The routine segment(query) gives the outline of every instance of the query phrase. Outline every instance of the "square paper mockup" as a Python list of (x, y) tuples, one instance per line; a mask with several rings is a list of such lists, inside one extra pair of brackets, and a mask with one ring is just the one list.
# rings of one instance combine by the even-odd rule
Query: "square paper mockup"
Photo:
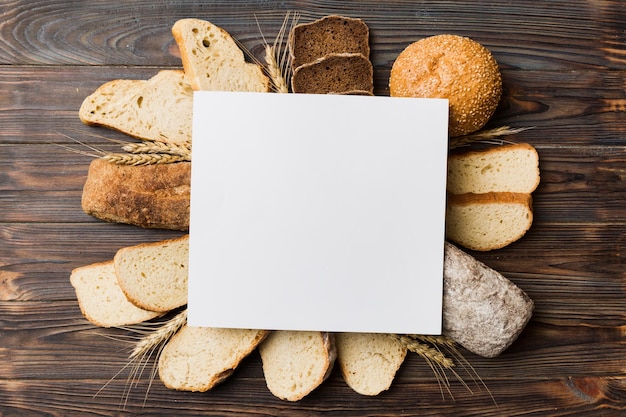
[(194, 92), (193, 142), (188, 310), (190, 325), (207, 327), (429, 334), (441, 334), (445, 219), (448, 100), (355, 96), (258, 93), (208, 92)]

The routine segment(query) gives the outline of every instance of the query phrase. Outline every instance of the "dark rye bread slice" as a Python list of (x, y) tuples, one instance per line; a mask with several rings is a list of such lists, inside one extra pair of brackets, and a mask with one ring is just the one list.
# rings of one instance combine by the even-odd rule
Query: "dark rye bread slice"
[(312, 22), (295, 26), (290, 33), (289, 42), (289, 47), (293, 68), (309, 63), (329, 54), (338, 53), (359, 53), (368, 58), (370, 53), (369, 38), (369, 29), (362, 19), (331, 15)]
[(300, 66), (295, 69), (292, 78), (292, 92), (297, 93), (321, 94), (336, 93), (342, 93), (357, 90), (366, 93), (373, 93), (373, 67), (369, 59), (359, 53), (342, 53), (328, 55), (312, 62)]

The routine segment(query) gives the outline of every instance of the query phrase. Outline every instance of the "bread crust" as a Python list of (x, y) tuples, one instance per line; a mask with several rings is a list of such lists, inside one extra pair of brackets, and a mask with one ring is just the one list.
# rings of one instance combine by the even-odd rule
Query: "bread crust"
[(449, 135), (453, 137), (469, 134), (482, 128), (492, 116), (498, 105), (502, 92), (502, 79), (496, 60), (485, 47), (469, 38), (456, 35), (443, 34), (425, 38), (411, 44), (397, 57), (391, 69), (389, 85), (391, 96), (402, 97), (447, 98), (450, 106)]
[(187, 162), (135, 166), (115, 164), (102, 159), (96, 159), (91, 162), (82, 195), (82, 207), (84, 212), (105, 221), (130, 224), (146, 228), (156, 228), (185, 231), (189, 229), (191, 163)]

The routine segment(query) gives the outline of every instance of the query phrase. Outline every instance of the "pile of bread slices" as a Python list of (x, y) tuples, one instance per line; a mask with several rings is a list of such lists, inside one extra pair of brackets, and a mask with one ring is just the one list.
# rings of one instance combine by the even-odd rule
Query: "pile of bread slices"
[[(407, 347), (394, 335), (373, 334), (217, 329), (182, 327), (166, 344), (159, 357), (159, 376), (165, 385), (176, 390), (207, 391), (227, 377), (245, 356), (258, 347), (268, 388), (275, 396), (292, 402), (301, 399), (325, 381), (336, 360), (348, 385), (360, 394), (375, 395), (389, 388), (407, 353)], [(196, 19), (182, 19), (171, 28), (181, 54), (183, 70), (162, 70), (149, 80), (115, 80), (105, 84), (84, 100), (79, 113), (83, 123), (115, 129), (141, 140), (177, 144), (190, 143), (193, 90), (270, 92), (272, 82), (259, 65), (247, 62), (241, 49), (227, 32), (209, 22)], [(532, 220), (530, 194), (538, 184), (537, 154), (530, 145), (514, 145), (486, 150), (452, 154), (449, 161), (447, 237), (471, 249), (491, 250), (514, 241), (526, 232)], [(83, 315), (99, 327), (121, 326), (147, 321), (184, 307), (187, 301), (188, 235), (179, 238), (120, 249), (112, 260), (72, 270), (71, 278)], [(139, 166), (113, 163), (98, 158), (91, 163), (82, 198), (83, 211), (103, 220), (145, 227), (186, 231), (189, 226), (190, 162)], [(494, 271), (447, 245), (448, 266), (461, 274), (447, 273), (444, 301), (449, 307), (444, 314), (444, 328), (455, 340), (478, 355), (496, 356), (513, 342), (530, 318), (534, 304), (519, 288)], [(291, 87), (293, 92), (373, 95), (373, 71), (369, 56), (369, 31), (363, 20), (337, 16), (331, 16), (293, 27), (290, 34), (289, 47), (292, 68)], [(462, 112), (449, 91), (452, 123), (467, 124)], [(473, 317), (480, 330), (469, 329), (468, 312), (477, 313), (477, 305), (487, 306), (485, 317)], [(403, 88), (391, 88), (392, 95), (428, 97), (428, 93)], [(530, 185), (512, 189), (500, 187), (528, 176)], [(486, 118), (470, 128), (478, 131), (494, 112), (493, 102)], [(491, 224), (504, 224), (495, 238), (484, 230), (493, 231)], [(487, 299), (483, 286), (494, 294), (499, 304)], [(391, 84), (405, 76), (392, 74)], [(528, 198), (513, 198), (513, 194), (528, 194)], [(475, 295), (465, 296), (470, 286)], [(516, 305), (513, 311), (501, 305)], [(436, 91), (434, 96), (447, 97)]]

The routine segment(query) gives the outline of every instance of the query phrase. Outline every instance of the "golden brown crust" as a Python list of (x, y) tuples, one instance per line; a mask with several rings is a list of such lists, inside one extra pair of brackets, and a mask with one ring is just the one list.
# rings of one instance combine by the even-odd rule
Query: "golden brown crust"
[(449, 98), (450, 111), (449, 132), (451, 137), (464, 135), (477, 131), (485, 125), (497, 108), (502, 92), (502, 81), (497, 62), (485, 47), (468, 38), (455, 35), (438, 35), (422, 39), (409, 45), (398, 57), (393, 65), (390, 76), (390, 95), (400, 97)]
[(117, 165), (102, 159), (94, 159), (90, 165), (88, 175), (83, 189), (82, 206), (84, 212), (100, 219), (112, 222), (131, 224), (147, 228), (158, 228), (176, 230), (187, 230), (189, 226), (190, 188), (191, 163), (187, 162), (141, 166)]

